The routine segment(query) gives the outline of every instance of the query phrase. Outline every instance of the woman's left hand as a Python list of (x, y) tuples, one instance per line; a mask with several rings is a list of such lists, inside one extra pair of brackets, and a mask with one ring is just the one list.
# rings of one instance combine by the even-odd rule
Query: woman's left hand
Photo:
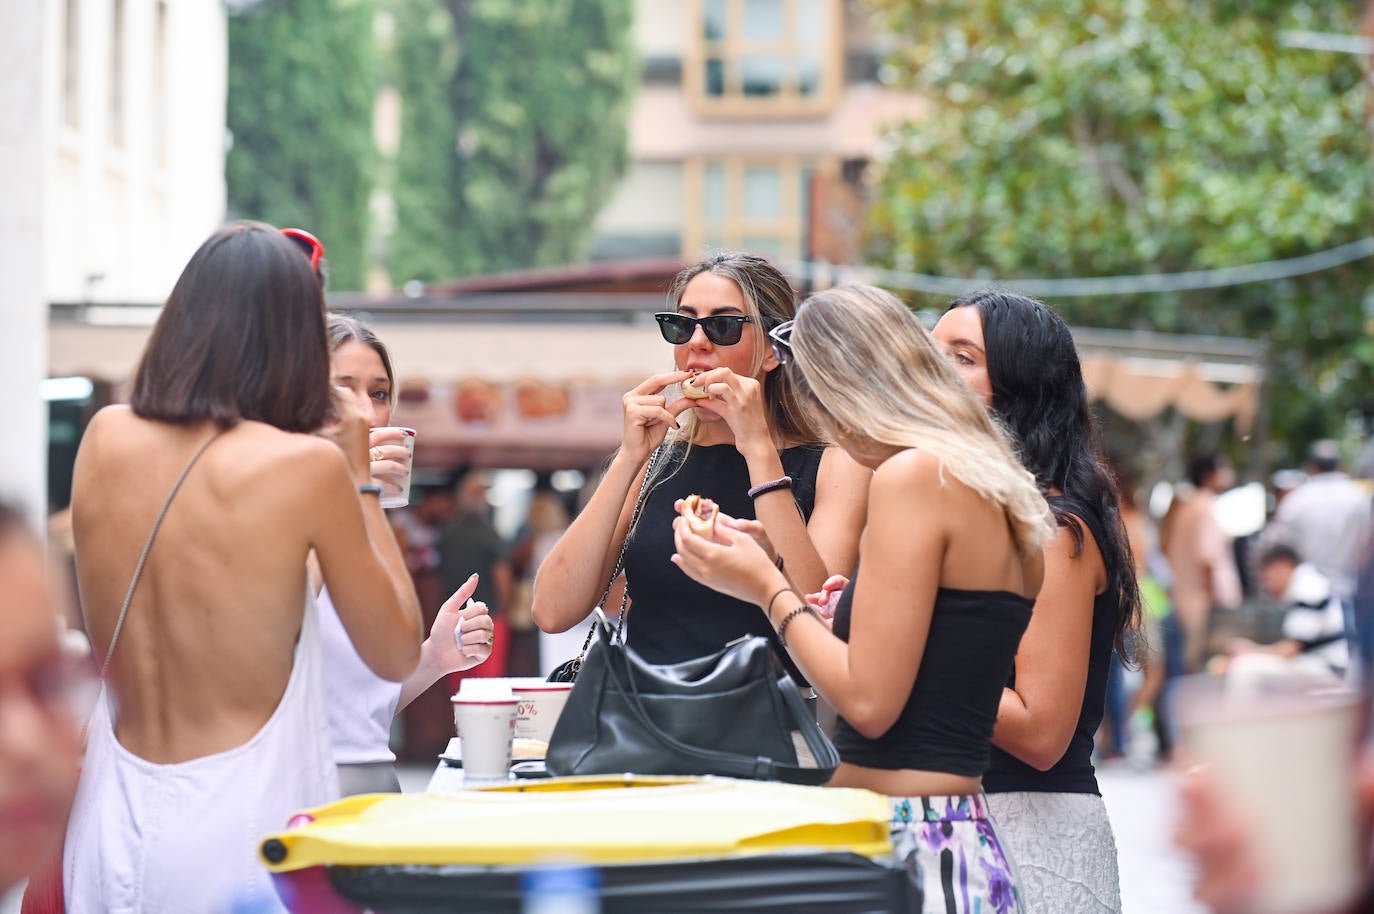
[(724, 366), (703, 372), (694, 380), (694, 384), (706, 392), (708, 396), (705, 400), (694, 401), (694, 405), (707, 404), (707, 407), (722, 417), (734, 435), (737, 449), (744, 453), (754, 446), (774, 448), (768, 421), (763, 385), (757, 379), (737, 374)]
[(695, 533), (688, 527), (685, 519), (679, 516), (673, 521), (676, 552), (671, 558), (689, 577), (720, 592), (748, 602), (759, 603), (767, 598), (766, 590), (775, 576), (779, 574), (768, 555), (749, 533), (735, 528), (737, 520), (721, 513), (717, 518), (712, 539)]
[(409, 474), (410, 455), (404, 443), (405, 433), (393, 428), (374, 428), (369, 431), (369, 467), (372, 480), (383, 487), (384, 494), (390, 495), (399, 493), (403, 487), (405, 479)]
[(425, 647), (437, 666), (449, 672), (458, 672), (473, 668), (486, 660), (492, 654), (494, 639), (494, 626), (487, 605), (482, 602), (468, 602), (478, 583), (478, 575), (474, 574), (440, 607)]

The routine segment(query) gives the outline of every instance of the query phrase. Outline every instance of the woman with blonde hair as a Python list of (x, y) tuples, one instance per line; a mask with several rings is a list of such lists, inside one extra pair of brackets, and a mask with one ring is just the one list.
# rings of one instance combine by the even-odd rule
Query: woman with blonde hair
[(674, 521), (677, 564), (693, 579), (754, 605), (822, 696), (840, 715), (834, 739), (842, 760), (831, 785), (866, 788), (891, 797), (893, 843), (919, 867), (927, 912), (1021, 911), (1016, 879), (980, 793), (1001, 695), (1043, 575), (1042, 545), (1054, 531), (1049, 509), (1002, 433), (908, 309), (890, 293), (867, 286), (847, 286), (813, 294), (801, 304), (795, 320), (772, 330), (775, 355), (802, 386), (823, 428), (855, 461), (873, 470), (858, 569), (840, 594), (831, 629), (732, 517), (719, 516), (712, 535), (695, 534), (682, 519)]
[[(795, 314), (795, 293), (780, 272), (763, 258), (743, 253), (721, 253), (682, 270), (668, 293), (673, 310), (654, 315), (664, 339), (674, 345), (675, 370), (650, 377), (623, 397), (624, 422), (622, 442), (591, 499), (546, 558), (536, 580), (533, 598), (534, 621), (546, 632), (562, 632), (587, 617), (623, 555), (624, 576), (633, 605), (626, 628), (629, 645), (651, 663), (673, 663), (712, 653), (745, 634), (773, 635), (749, 605), (693, 583), (668, 562), (673, 549), (669, 523), (676, 501), (694, 492), (713, 500), (727, 513), (742, 519), (770, 558), (801, 591), (818, 591), (828, 575), (853, 571), (869, 473), (836, 448), (825, 447), (804, 404), (768, 346), (766, 333)], [(642, 490), (640, 522), (630, 531)], [(667, 397), (690, 378), (682, 396)]]

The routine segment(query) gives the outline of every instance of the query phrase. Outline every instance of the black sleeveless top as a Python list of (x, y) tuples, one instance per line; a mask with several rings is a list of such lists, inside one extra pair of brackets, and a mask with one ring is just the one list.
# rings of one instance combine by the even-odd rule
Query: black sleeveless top
[[(753, 503), (747, 493), (751, 485), (746, 461), (733, 444), (692, 446), (683, 463), (680, 449), (659, 475), (672, 474), (648, 492), (640, 520), (626, 550), (625, 569), (631, 602), (626, 626), (627, 642), (646, 661), (659, 664), (675, 663), (714, 653), (729, 642), (747, 634), (768, 636), (793, 677), (800, 683), (805, 683), (759, 607), (724, 595), (689, 578), (669, 560), (675, 550), (673, 540), (674, 501), (693, 493), (710, 498), (729, 516), (756, 520)], [(817, 473), (824, 447), (815, 445), (787, 448), (779, 455), (785, 472), (793, 481), (791, 492), (803, 518), (808, 520), (814, 508)]]
[[(993, 747), (990, 766), (984, 776), (983, 786), (986, 793), (1017, 792), (1044, 792), (1100, 795), (1091, 758), (1095, 734), (1103, 718), (1108, 677), (1119, 609), (1117, 589), (1118, 569), (1109, 564), (1106, 569), (1108, 582), (1106, 589), (1094, 599), (1087, 681), (1078, 720), (1066, 752), (1054, 766), (1045, 771), (1038, 770), (1005, 751)], [(1104, 541), (1103, 522), (1099, 514), (1079, 501), (1062, 496), (1052, 496), (1047, 499), (1053, 507), (1070, 512), (1082, 520), (1085, 534), (1090, 534), (1099, 545)], [(1015, 687), (1014, 669), (1007, 685)]]
[[(896, 722), (880, 738), (868, 739), (841, 718), (837, 722), (834, 741), (843, 762), (879, 769), (912, 769), (977, 777), (988, 767), (990, 743), (1001, 696), (1018, 644), (1031, 616), (1032, 600), (1007, 591), (982, 591), (941, 588), (937, 592), (926, 645), (913, 688)], [(846, 588), (836, 606), (833, 633), (848, 643), (855, 577)]]

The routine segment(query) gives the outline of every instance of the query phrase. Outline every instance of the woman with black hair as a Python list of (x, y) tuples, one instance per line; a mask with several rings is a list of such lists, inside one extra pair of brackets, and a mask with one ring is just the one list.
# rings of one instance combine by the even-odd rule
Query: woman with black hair
[(1140, 602), (1133, 561), (1119, 510), (1119, 497), (1090, 412), (1079, 360), (1068, 325), (1045, 304), (1010, 292), (981, 291), (954, 301), (933, 332), (958, 370), (1018, 441), (1022, 463), (1034, 474), (1054, 513), (1060, 532), (1045, 548), (1046, 576), (999, 707), (991, 765), (982, 780), (1000, 829), (1019, 868), (1028, 914), (1094, 914), (1121, 911), (1115, 843), (1091, 762), (1094, 735), (1102, 719), (1112, 651), (1126, 657), (1125, 638), (1139, 623)]

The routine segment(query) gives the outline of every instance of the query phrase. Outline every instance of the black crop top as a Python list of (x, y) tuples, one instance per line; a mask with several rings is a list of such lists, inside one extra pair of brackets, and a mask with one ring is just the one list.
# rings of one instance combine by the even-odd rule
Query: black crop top
[[(995, 747), (983, 783), (985, 792), (1041, 792), (1100, 794), (1091, 758), (1095, 734), (1103, 718), (1108, 678), (1119, 606), (1116, 584), (1118, 579), (1117, 568), (1107, 566), (1108, 587), (1094, 599), (1087, 680), (1078, 720), (1067, 751), (1053, 767), (1042, 771)], [(1052, 496), (1047, 501), (1059, 510), (1067, 510), (1083, 521), (1085, 529), (1099, 544), (1103, 542), (1102, 520), (1096, 511), (1090, 510), (1080, 502), (1060, 496)], [(1007, 685), (1015, 687), (1014, 667)]]
[[(1031, 616), (1032, 600), (1007, 591), (980, 591), (940, 588), (937, 593), (925, 649), (913, 688), (898, 718), (888, 731), (874, 740), (863, 736), (841, 717), (837, 723), (834, 742), (844, 762), (879, 769), (911, 769), (977, 777), (988, 767), (990, 743), (1003, 688), (1009, 676), (1016, 648)], [(833, 631), (841, 639), (848, 642), (855, 577), (844, 590), (835, 612)]]
[[(631, 602), (626, 627), (627, 641), (644, 660), (660, 664), (675, 663), (714, 653), (741, 636), (758, 634), (769, 638), (795, 680), (805, 683), (758, 606), (727, 596), (690, 579), (669, 560), (675, 550), (673, 540), (674, 501), (694, 493), (713, 499), (724, 513), (738, 518), (757, 519), (748, 492), (751, 485), (746, 461), (733, 444), (691, 447), (684, 462), (663, 469), (672, 476), (651, 488), (626, 552), (625, 567)], [(814, 508), (817, 473), (824, 448), (818, 445), (787, 448), (779, 455), (785, 472), (793, 481), (791, 492), (803, 518), (809, 519)]]

